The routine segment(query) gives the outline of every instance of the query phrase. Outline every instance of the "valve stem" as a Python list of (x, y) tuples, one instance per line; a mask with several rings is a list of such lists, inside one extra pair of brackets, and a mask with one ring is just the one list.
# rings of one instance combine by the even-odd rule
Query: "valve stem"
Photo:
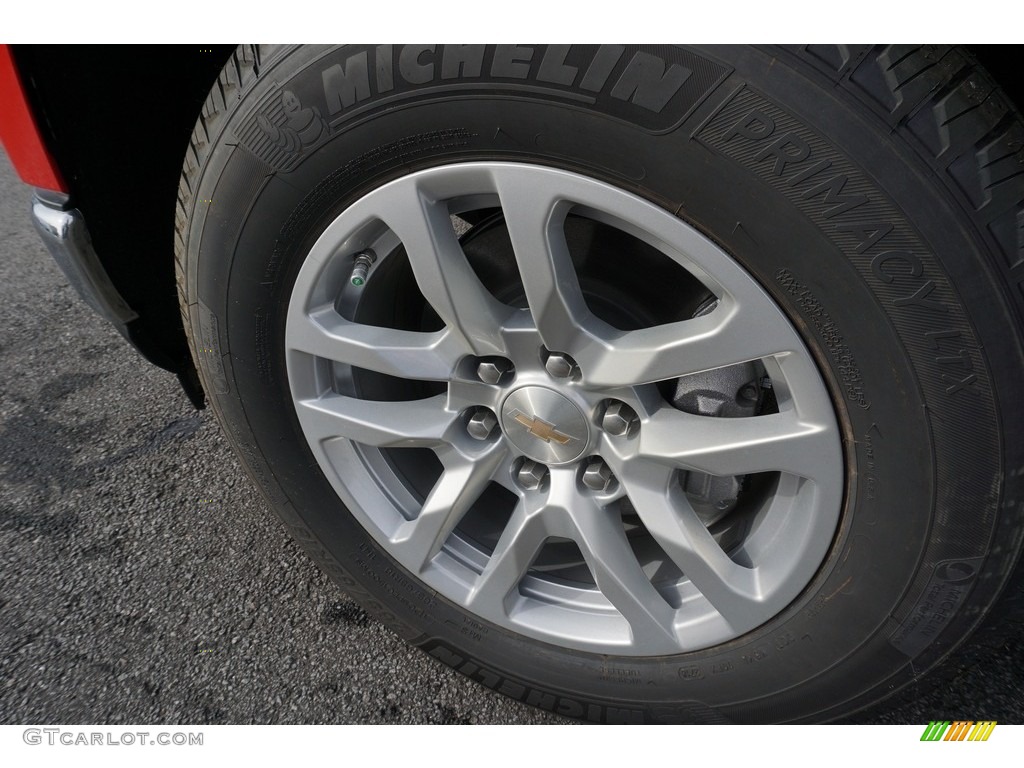
[(352, 271), (350, 281), (353, 286), (360, 287), (364, 285), (366, 281), (369, 269), (376, 260), (376, 255), (373, 250), (365, 249), (355, 254), (353, 270)]

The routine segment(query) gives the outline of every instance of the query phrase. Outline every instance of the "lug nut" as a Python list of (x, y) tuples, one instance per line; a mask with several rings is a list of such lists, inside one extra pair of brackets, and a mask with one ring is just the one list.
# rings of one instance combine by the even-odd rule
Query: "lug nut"
[(542, 464), (526, 459), (516, 472), (516, 480), (525, 490), (538, 490), (546, 478), (548, 473), (547, 467)]
[(606, 491), (611, 485), (614, 479), (613, 473), (606, 463), (599, 457), (593, 457), (589, 462), (584, 471), (582, 477), (583, 484), (592, 490), (598, 492)]
[(575, 361), (569, 355), (559, 352), (547, 352), (545, 358), (544, 365), (546, 370), (552, 377), (559, 378), (576, 378), (579, 373), (579, 368)]
[(511, 361), (504, 358), (497, 357), (495, 358), (487, 358), (480, 361), (477, 367), (477, 375), (479, 379), (485, 383), (494, 385), (498, 384), (503, 377), (514, 369)]
[(467, 423), (466, 429), (471, 436), (480, 441), (488, 439), (498, 424), (496, 416), (488, 409), (483, 407), (478, 407), (474, 412)]
[(628, 435), (638, 423), (637, 413), (628, 405), (620, 401), (612, 401), (607, 406), (601, 420), (601, 428), (610, 434), (618, 436)]

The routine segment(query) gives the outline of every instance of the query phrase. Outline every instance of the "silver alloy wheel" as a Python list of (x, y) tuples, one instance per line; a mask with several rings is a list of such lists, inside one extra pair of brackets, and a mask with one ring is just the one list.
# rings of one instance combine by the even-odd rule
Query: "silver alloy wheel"
[[(827, 389), (800, 335), (771, 298), (744, 269), (695, 229), (651, 203), (595, 179), (549, 168), (515, 163), (463, 163), (411, 173), (364, 195), (329, 224), (308, 254), (293, 286), (285, 334), (288, 376), (297, 417), (317, 462), (348, 509), (395, 561), (446, 598), (508, 630), (569, 648), (622, 655), (661, 655), (701, 649), (735, 638), (775, 617), (805, 588), (823, 561), (836, 529), (845, 485), (840, 434)], [(711, 309), (687, 320), (623, 331), (600, 319), (589, 309), (568, 253), (563, 227), (569, 213), (615, 227), (656, 249), (696, 277), (717, 300)], [(759, 360), (777, 402), (776, 412), (737, 418), (694, 415), (667, 403), (656, 383)], [(365, 288), (352, 285), (353, 256), (368, 250), (377, 255), (365, 282), (399, 253), (406, 253), (418, 288), (444, 325), (439, 331), (400, 330), (355, 321)], [(483, 285), (465, 256), (451, 218), (467, 210), (502, 209), (529, 307), (501, 304)], [(745, 523), (740, 541), (724, 545), (694, 510), (679, 479), (686, 471), (726, 477), (776, 472), (771, 488)], [(492, 483), (501, 486), (518, 499), (492, 549), (460, 534), (459, 523)], [(589, 585), (549, 576), (531, 567), (546, 540), (575, 541), (593, 579)], [(438, 385), (443, 393), (408, 401), (369, 399), (351, 384), (360, 370)], [(443, 469), (422, 499), (385, 457), (394, 448), (430, 449)], [(627, 501), (679, 577), (655, 579), (658, 562), (640, 558), (622, 523), (621, 502)], [(482, 408), (496, 415), (498, 428), (467, 430), (470, 418), (491, 425)], [(488, 380), (476, 373), (486, 363)]]

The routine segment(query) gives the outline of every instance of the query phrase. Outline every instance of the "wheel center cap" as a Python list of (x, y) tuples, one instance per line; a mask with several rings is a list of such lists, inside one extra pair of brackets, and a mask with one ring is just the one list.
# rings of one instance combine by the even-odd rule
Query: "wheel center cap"
[(502, 427), (506, 438), (529, 458), (550, 465), (564, 464), (573, 461), (583, 454), (589, 441), (589, 426), (585, 416), (578, 406), (562, 394), (542, 386), (526, 386), (512, 392), (502, 404), (501, 413)]

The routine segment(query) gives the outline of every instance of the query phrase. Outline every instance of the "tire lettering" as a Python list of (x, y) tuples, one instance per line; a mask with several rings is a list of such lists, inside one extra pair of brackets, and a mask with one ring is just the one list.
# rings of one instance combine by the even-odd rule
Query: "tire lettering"
[(775, 279), (794, 299), (806, 315), (811, 319), (838, 374), (848, 400), (865, 410), (870, 409), (870, 402), (865, 394), (863, 377), (852, 351), (831, 316), (812, 292), (795, 278), (788, 270), (783, 269), (776, 272)]
[(869, 221), (841, 223), (837, 224), (837, 230), (854, 234), (859, 242), (856, 248), (856, 253), (863, 253), (871, 248), (892, 231), (893, 225), (889, 222), (874, 220)]
[(759, 110), (753, 109), (733, 125), (731, 130), (722, 135), (722, 142), (727, 143), (738, 137), (743, 137), (757, 142), (771, 135), (775, 129), (775, 123), (772, 118)]
[(789, 632), (785, 632), (774, 639), (773, 643), (776, 649), (780, 651), (786, 648), (796, 642), (796, 638)]
[(781, 176), (787, 163), (793, 162), (797, 163), (803, 161), (810, 155), (811, 149), (807, 144), (794, 133), (787, 133), (760, 151), (754, 156), (754, 160), (760, 162), (773, 156), (776, 160), (773, 170), (774, 175)]
[(574, 82), (578, 73), (578, 68), (565, 63), (566, 56), (570, 48), (570, 45), (549, 45), (543, 57), (538, 74), (538, 80), (544, 82), (566, 86), (571, 86)]
[(371, 96), (366, 51), (362, 51), (346, 59), (344, 67), (337, 63), (322, 73), (323, 86), (328, 112), (334, 114), (360, 101), (367, 99)]
[[(841, 194), (849, 179), (845, 174), (840, 174), (807, 190), (803, 194), (803, 198), (813, 198), (825, 192), (823, 201), (825, 205), (832, 205), (833, 207), (823, 211), (821, 215), (827, 219), (861, 206), (868, 202), (867, 196), (863, 194)], [(805, 155), (800, 159), (805, 159), (807, 155)]]
[(957, 378), (953, 376), (943, 373), (942, 378), (948, 385), (946, 389), (946, 393), (951, 395), (963, 389), (976, 382), (977, 378), (976, 374), (970, 374), (961, 378)]
[(393, 90), (394, 86), (393, 64), (392, 45), (379, 45), (375, 50), (375, 57), (374, 55), (377, 83), (377, 87), (378, 93), (385, 93)]
[(610, 74), (624, 51), (624, 47), (620, 45), (601, 45), (598, 50), (584, 76), (580, 84), (581, 89), (595, 92), (599, 92), (603, 89)]
[(220, 347), (219, 327), (216, 315), (201, 301), (197, 305), (199, 336), (208, 381), (207, 384), (215, 394), (224, 395), (230, 391)]
[(402, 46), (399, 56), (399, 70), (401, 77), (409, 84), (424, 84), (430, 82), (434, 76), (434, 65), (432, 61), (423, 63), (422, 58), (427, 53), (433, 54), (435, 49), (434, 45), (421, 45), (417, 46)]
[[(793, 203), (808, 216), (819, 221), (819, 225), (838, 247), (859, 258), (850, 258), (856, 267), (890, 289), (878, 292), (885, 305), (901, 313), (914, 313), (915, 317), (907, 332), (927, 335), (927, 325), (920, 316), (943, 319), (951, 315), (962, 316), (948, 283), (941, 274), (929, 268), (930, 258), (912, 247), (903, 245), (916, 237), (891, 205), (876, 192), (867, 177), (827, 144), (781, 110), (745, 88), (739, 91), (696, 131), (697, 140), (727, 156), (749, 164), (767, 182), (789, 196)], [(978, 381), (977, 348), (964, 337), (963, 343), (932, 358), (937, 365), (955, 370), (941, 372), (937, 380), (946, 396), (971, 390)], [(796, 298), (806, 311), (809, 307), (801, 293)], [(779, 280), (792, 293), (788, 277)]]
[(431, 656), (448, 666), (455, 668), (462, 662), (462, 657), (452, 652), (442, 645), (438, 644), (431, 648), (428, 652)]
[(571, 718), (580, 718), (584, 712), (583, 706), (579, 703), (570, 699), (560, 698), (555, 712), (560, 715)]
[(902, 263), (907, 266), (905, 273), (912, 277), (920, 277), (923, 271), (923, 267), (918, 257), (903, 251), (888, 251), (877, 255), (872, 259), (871, 268), (877, 278), (886, 283), (892, 283), (899, 270), (895, 268), (887, 269), (886, 265), (893, 261)]
[[(676, 95), (693, 74), (691, 69), (677, 63), (667, 64), (664, 59), (643, 51), (636, 51), (610, 90), (610, 96), (657, 113)], [(345, 62), (332, 65), (322, 72), (323, 89), (328, 112), (333, 115), (371, 96), (368, 51), (363, 50), (348, 57)], [(441, 56), (441, 79), (480, 78), (483, 67), (486, 45), (443, 45)], [(494, 50), (490, 72), (493, 77), (524, 79), (529, 75), (533, 48), (499, 44)], [(402, 46), (399, 56), (399, 74), (408, 84), (419, 85), (434, 80), (434, 62), (424, 59), (425, 54), (434, 52), (434, 46)], [(580, 88), (594, 92), (602, 91), (625, 49), (618, 45), (602, 45), (598, 49), (580, 84)], [(575, 79), (578, 69), (564, 63), (569, 46), (551, 46), (542, 61), (539, 80), (569, 86)], [(393, 89), (392, 46), (379, 46), (373, 51), (377, 90), (382, 93)]]
[(794, 176), (787, 182), (787, 186), (792, 187), (800, 184), (826, 170), (832, 166), (831, 161), (826, 159), (818, 161)]
[(556, 701), (556, 697), (552, 694), (547, 693), (531, 689), (528, 692), (525, 701), (526, 704), (532, 706), (548, 711), (554, 711)]
[[(941, 331), (934, 331), (926, 333), (925, 336), (933, 349), (940, 352), (943, 348), (943, 342), (947, 342), (953, 340), (960, 339), (961, 335), (960, 331), (954, 330), (945, 330)], [(961, 353), (966, 350), (960, 350)]]
[(654, 112), (660, 112), (665, 105), (682, 87), (692, 74), (691, 70), (673, 62), (666, 70), (665, 61), (644, 51), (637, 51), (610, 92), (612, 97), (631, 102)]
[[(860, 445), (863, 451), (864, 459), (863, 464), (866, 470), (863, 472), (865, 492), (865, 499), (870, 502), (876, 500), (878, 482), (875, 474), (876, 466), (876, 455), (873, 430), (869, 429), (863, 436)], [(866, 505), (865, 512), (867, 525), (875, 525), (874, 511), (872, 507)], [(877, 431), (877, 425), (872, 425)]]
[(477, 44), (470, 45), (443, 45), (441, 75), (442, 80), (447, 80), (459, 78), (476, 78), (480, 76), (482, 69), (485, 46)]
[(491, 77), (506, 78), (525, 79), (529, 76), (531, 62), (534, 51), (531, 47), (508, 45), (496, 45), (491, 67)]
[(256, 363), (258, 375), (261, 382), (268, 385), (272, 385), (274, 381), (273, 369), (271, 352), (272, 344), (267, 311), (262, 307), (258, 307), (255, 313), (255, 335)]
[(768, 654), (766, 647), (756, 647), (745, 653), (742, 656), (743, 661), (748, 664), (753, 664), (766, 658)]
[[(557, 99), (561, 93), (581, 109), (591, 109), (654, 131), (669, 130), (687, 117), (728, 75), (729, 68), (685, 49), (653, 49), (620, 45), (442, 45), (383, 45), (341, 48), (325, 57), (314, 82), (291, 81), (286, 86), (305, 104), (315, 104), (327, 118), (347, 119), (349, 111), (363, 109), (375, 100), (411, 99), (421, 95), (418, 86), (433, 86), (459, 81), (468, 94), (473, 92), (465, 86), (478, 85), (481, 94), (491, 95), (503, 91), (525, 99)], [(274, 92), (260, 104), (261, 111), (268, 111)], [(529, 88), (531, 78), (538, 87)]]
[(955, 330), (932, 331), (924, 334), (935, 352), (939, 353), (934, 358), (936, 364), (943, 366), (955, 366), (961, 370), (954, 372), (942, 372), (943, 380), (946, 384), (946, 394), (952, 394), (974, 383), (976, 378), (973, 359), (968, 349), (961, 346), (962, 336), (960, 332)]
[(937, 563), (927, 586), (922, 596), (890, 639), (893, 646), (912, 658), (921, 653), (938, 635), (958, 609), (967, 596), (976, 577), (982, 558), (967, 558), (958, 560), (948, 560)]
[(893, 300), (893, 304), (898, 307), (911, 306), (919, 306), (935, 312), (946, 312), (947, 310), (943, 304), (937, 300), (928, 298), (935, 289), (936, 285), (934, 281), (929, 279), (912, 294), (910, 296), (900, 297)]
[(959, 585), (966, 584), (973, 580), (977, 572), (977, 568), (969, 562), (947, 561), (939, 564), (935, 569), (934, 574), (936, 578), (950, 584), (954, 584)]
[(366, 544), (360, 546), (358, 551), (352, 554), (351, 560), (367, 578), (371, 580), (407, 610), (424, 619), (430, 619), (430, 608), (434, 603), (433, 597), (425, 593), (415, 584), (394, 571), (390, 566), (383, 567), (375, 551)]
[(693, 665), (680, 667), (677, 672), (678, 677), (682, 680), (699, 680), (704, 678), (704, 672), (699, 666)]
[(613, 682), (622, 685), (631, 685), (635, 686), (642, 685), (644, 681), (640, 677), (640, 673), (637, 669), (606, 666), (602, 668), (599, 679)]

